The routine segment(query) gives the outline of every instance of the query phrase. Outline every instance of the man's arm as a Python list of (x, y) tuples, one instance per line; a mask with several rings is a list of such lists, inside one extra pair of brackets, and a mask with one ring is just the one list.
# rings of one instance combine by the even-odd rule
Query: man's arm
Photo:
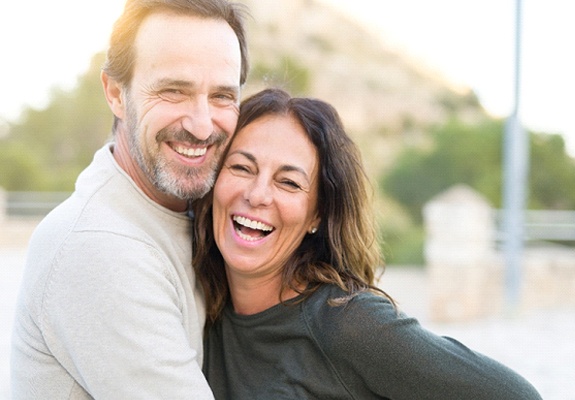
[(61, 250), (48, 283), (41, 320), (41, 328), (52, 353), (81, 386), (96, 399), (117, 399), (136, 398), (140, 399), (179, 398), (212, 399), (211, 392), (200, 368), (197, 350), (190, 343), (190, 332), (203, 327), (185, 327), (186, 322), (191, 320), (184, 314), (196, 311), (189, 308), (185, 298), (191, 294), (160, 250), (138, 240), (104, 232), (83, 232), (73, 236)]

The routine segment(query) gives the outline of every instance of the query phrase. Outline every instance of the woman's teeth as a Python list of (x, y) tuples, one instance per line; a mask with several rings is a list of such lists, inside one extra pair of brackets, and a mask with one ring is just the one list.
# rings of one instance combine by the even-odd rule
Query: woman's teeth
[(247, 218), (238, 216), (234, 216), (233, 220), (236, 225), (235, 230), (239, 237), (247, 241), (255, 241), (265, 236), (270, 233), (273, 229), (273, 227), (268, 225), (261, 222), (251, 220)]
[(271, 232), (273, 229), (273, 227), (268, 225), (261, 222), (251, 220), (247, 218), (239, 216), (234, 216), (233, 219), (238, 224), (252, 229), (259, 230), (267, 232)]

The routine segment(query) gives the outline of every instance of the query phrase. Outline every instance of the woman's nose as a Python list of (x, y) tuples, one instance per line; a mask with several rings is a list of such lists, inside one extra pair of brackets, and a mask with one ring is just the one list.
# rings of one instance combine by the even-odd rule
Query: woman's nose
[(272, 201), (272, 190), (271, 185), (262, 178), (258, 177), (252, 181), (250, 185), (246, 189), (245, 194), (245, 198), (249, 203), (253, 207), (264, 206), (268, 206)]

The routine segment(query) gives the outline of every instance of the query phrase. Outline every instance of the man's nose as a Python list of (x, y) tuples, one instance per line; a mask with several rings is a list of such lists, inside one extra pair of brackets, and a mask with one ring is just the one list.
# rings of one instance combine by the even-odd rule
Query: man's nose
[(186, 109), (182, 124), (184, 129), (190, 133), (199, 140), (206, 140), (214, 131), (214, 125), (212, 119), (212, 111), (209, 103), (207, 99), (194, 99), (189, 102)]

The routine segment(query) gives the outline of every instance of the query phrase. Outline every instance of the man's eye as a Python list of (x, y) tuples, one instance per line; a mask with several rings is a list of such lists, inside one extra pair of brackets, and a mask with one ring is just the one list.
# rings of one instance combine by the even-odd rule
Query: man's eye
[(227, 105), (234, 104), (238, 101), (236, 101), (236, 96), (232, 95), (233, 94), (221, 93), (217, 93), (219, 94), (214, 94), (212, 97), (214, 101), (218, 104), (223, 105)]
[(160, 97), (165, 100), (175, 102), (183, 101), (183, 100), (187, 99), (187, 97), (185, 93), (184, 93), (179, 89), (165, 89), (160, 92)]

